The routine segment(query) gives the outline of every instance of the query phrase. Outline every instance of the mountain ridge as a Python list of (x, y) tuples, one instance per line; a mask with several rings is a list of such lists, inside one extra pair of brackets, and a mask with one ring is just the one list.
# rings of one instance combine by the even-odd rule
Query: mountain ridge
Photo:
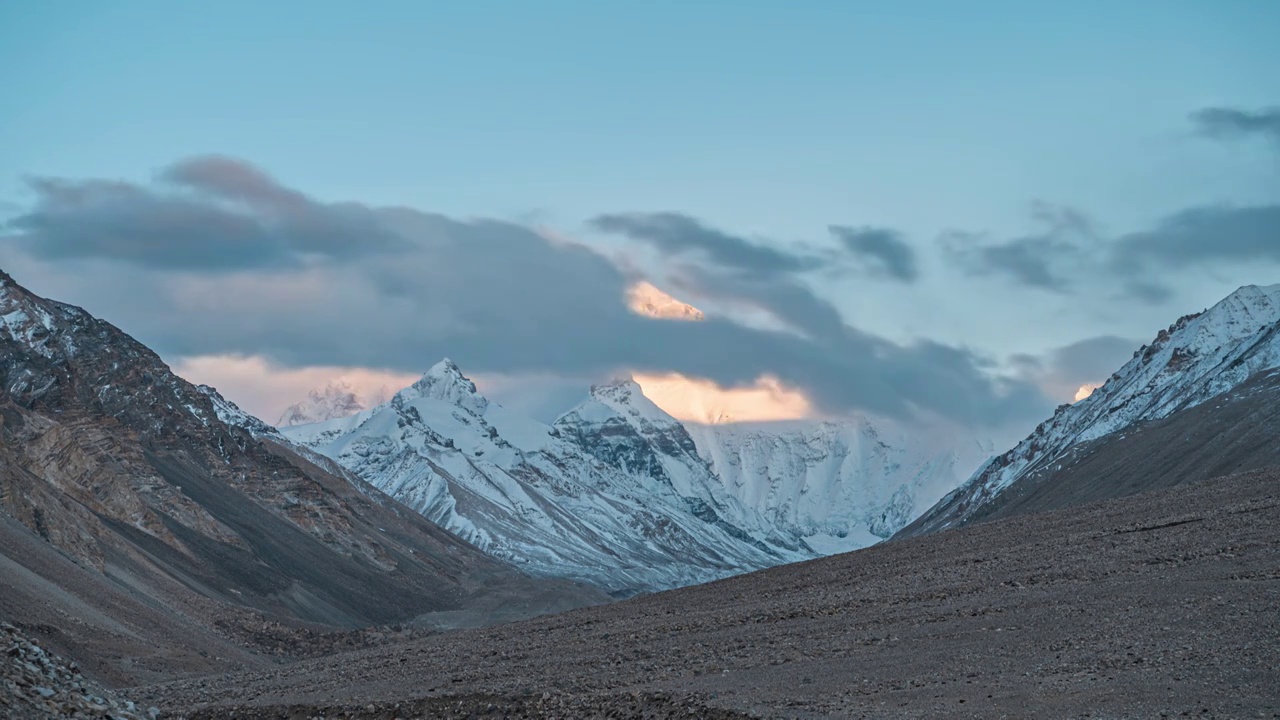
[(1072, 405), (1063, 405), (1014, 448), (995, 458), (897, 535), (907, 537), (966, 524), (1003, 492), (1025, 478), (1048, 475), (1071, 461), (1086, 446), (1109, 437), (1119, 437), (1129, 428), (1166, 419), (1229, 392), (1262, 373), (1280, 366), (1280, 284), (1268, 286), (1245, 285), (1205, 310), (1183, 316), (1134, 353), (1133, 357), (1088, 397)]
[[(791, 425), (792, 442), (817, 449), (788, 453), (776, 450), (756, 461), (757, 437), (725, 425), (713, 431), (676, 420), (647, 398), (634, 379), (620, 378), (593, 386), (586, 399), (548, 425), (519, 416), (486, 399), (453, 362), (445, 359), (382, 405), (342, 419), (281, 429), (288, 438), (334, 460), (470, 542), (536, 573), (561, 574), (624, 594), (676, 586), (877, 543), (907, 521), (921, 489), (933, 481), (954, 484), (985, 456), (945, 449), (934, 457), (910, 448), (911, 436), (895, 430), (892, 448), (882, 442), (881, 465), (861, 461), (878, 424), (869, 420)], [(819, 487), (849, 512), (822, 514), (821, 522), (780, 509), (804, 503), (800, 498)], [(760, 465), (759, 472), (729, 476), (712, 468), (713, 459), (725, 464), (730, 456)], [(794, 478), (765, 477), (769, 463), (794, 471)], [(754, 497), (742, 487), (766, 487)]]

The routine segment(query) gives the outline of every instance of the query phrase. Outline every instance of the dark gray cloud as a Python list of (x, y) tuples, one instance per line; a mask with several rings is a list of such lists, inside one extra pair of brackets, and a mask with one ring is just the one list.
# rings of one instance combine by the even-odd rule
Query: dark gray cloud
[(1061, 292), (1069, 291), (1071, 285), (1071, 267), (1076, 263), (1081, 251), (1079, 247), (1070, 242), (1047, 237), (1024, 237), (994, 244), (984, 244), (982, 237), (965, 233), (953, 232), (945, 236), (943, 242), (948, 253), (958, 260), (965, 271), (972, 275), (1003, 275), (1029, 287)]
[(1200, 110), (1191, 115), (1191, 120), (1200, 132), (1210, 137), (1225, 138), (1259, 135), (1280, 143), (1280, 106), (1254, 111), (1223, 107), (1213, 107)]
[(884, 275), (902, 282), (910, 283), (916, 281), (919, 276), (917, 259), (913, 248), (904, 241), (901, 233), (890, 229), (867, 227), (830, 226), (829, 230), (836, 237), (846, 250), (862, 263), (864, 267), (874, 273)]
[(901, 345), (847, 326), (833, 306), (810, 289), (801, 276), (818, 262), (720, 231), (682, 215), (609, 215), (596, 224), (638, 238), (688, 264), (687, 282), (704, 294), (753, 304), (799, 331), (769, 331), (714, 317), (695, 324), (656, 320), (629, 313), (623, 297), (634, 278), (603, 256), (579, 244), (549, 239), (520, 224), (488, 220), (462, 221), (414, 209), (319, 204), (242, 162), (221, 160), (179, 163), (146, 185), (92, 181), (39, 181), (36, 205), (10, 228), (16, 235), (0, 245), (5, 265), (40, 292), (84, 305), (170, 357), (228, 353), (264, 356), (288, 366), (339, 365), (421, 371), (443, 356), (453, 357), (471, 372), (596, 377), (624, 368), (707, 377), (725, 385), (747, 384), (766, 373), (802, 389), (826, 411), (864, 410), (898, 417), (922, 410), (978, 425), (1038, 418), (1050, 405), (1029, 382), (994, 376), (990, 363), (967, 350), (928, 342)]
[[(768, 371), (784, 381), (805, 388), (820, 405), (835, 409), (853, 407), (894, 415), (921, 410), (980, 424), (1000, 421), (995, 418), (1031, 417), (1048, 408), (1048, 402), (1031, 383), (992, 376), (992, 363), (968, 350), (927, 341), (900, 345), (848, 326), (832, 303), (817, 295), (800, 276), (821, 264), (816, 255), (784, 255), (792, 260), (780, 260), (781, 251), (708, 227), (683, 216), (671, 223), (672, 214), (632, 214), (625, 215), (627, 223), (596, 223), (597, 228), (618, 232), (677, 255), (689, 249), (734, 248), (733, 252), (704, 252), (704, 264), (681, 267), (677, 275), (679, 287), (698, 296), (748, 305), (765, 312), (805, 336), (800, 339), (789, 333), (753, 331), (753, 339), (768, 338), (768, 344), (740, 346), (725, 340), (722, 347), (741, 347), (769, 358)], [(734, 384), (751, 382), (757, 375), (746, 373), (729, 378), (724, 356), (699, 354), (705, 363), (692, 372)], [(776, 254), (768, 263), (757, 249)], [(713, 332), (737, 325), (722, 322)], [(805, 379), (823, 378), (819, 385)]]
[(964, 233), (951, 233), (941, 238), (942, 247), (972, 275), (1001, 275), (1027, 287), (1071, 294), (1098, 282), (1121, 288), (1131, 297), (1153, 304), (1163, 303), (1174, 295), (1168, 279), (1172, 271), (1255, 263), (1280, 265), (1280, 205), (1241, 206), (1212, 206), (1188, 208), (1162, 219), (1148, 230), (1109, 237), (1101, 236), (1084, 217), (1075, 211), (1056, 214), (1045, 233), (995, 242), (983, 236)]
[(1109, 335), (1103, 335), (1084, 339), (1039, 355), (1017, 355), (1010, 359), (1026, 378), (1037, 383), (1050, 395), (1063, 401), (1071, 401), (1076, 391), (1084, 384), (1103, 382), (1133, 357), (1134, 353), (1141, 345), (1140, 341)]
[(1142, 343), (1136, 340), (1109, 335), (1104, 335), (1085, 339), (1056, 349), (1048, 357), (1048, 366), (1051, 371), (1072, 384), (1101, 381), (1113, 374), (1129, 360)]
[(161, 172), (155, 185), (143, 186), (118, 181), (35, 178), (27, 181), (36, 198), (33, 207), (6, 223), (27, 253), (50, 260), (84, 258), (112, 259), (146, 267), (226, 272), (247, 269), (276, 269), (299, 266), (311, 258), (347, 258), (394, 249), (401, 241), (386, 231), (367, 208), (354, 204), (337, 205), (314, 202), (298, 192), (284, 188), (266, 174), (242, 161), (215, 156), (185, 160)]
[(1212, 206), (1187, 209), (1164, 219), (1153, 230), (1121, 236), (1114, 242), (1112, 262), (1120, 273), (1137, 275), (1154, 268), (1182, 268), (1196, 266), (1209, 262), (1280, 262), (1280, 205), (1247, 207)]
[[(1044, 231), (1024, 237), (993, 241), (979, 234), (955, 232), (942, 236), (941, 245), (972, 275), (1002, 275), (1025, 286), (1064, 293), (1076, 292), (1082, 286), (1102, 284), (1120, 287), (1127, 296), (1152, 304), (1163, 304), (1175, 294), (1168, 278), (1170, 272), (1256, 263), (1280, 266), (1280, 205), (1232, 206), (1221, 205), (1185, 208), (1162, 219), (1149, 229), (1110, 237), (1103, 236), (1081, 212), (1040, 204), (1033, 209), (1033, 217)], [(1255, 111), (1215, 106), (1192, 113), (1190, 119), (1198, 132), (1216, 138), (1259, 136), (1280, 142), (1280, 107)]]
[(968, 274), (977, 276), (1002, 275), (1028, 287), (1057, 292), (1070, 292), (1074, 278), (1096, 242), (1097, 233), (1091, 221), (1082, 213), (1074, 209), (1034, 203), (1030, 215), (1040, 231), (1034, 234), (994, 243), (982, 235), (955, 231), (945, 234), (940, 242), (945, 250)]
[(680, 213), (663, 212), (659, 213), (630, 213), (601, 215), (591, 221), (591, 225), (601, 231), (625, 235), (633, 240), (643, 242), (668, 255), (691, 254), (700, 255), (717, 266), (762, 276), (816, 269), (822, 263), (821, 259), (811, 256), (789, 253), (771, 246), (757, 243), (707, 227), (696, 219)]

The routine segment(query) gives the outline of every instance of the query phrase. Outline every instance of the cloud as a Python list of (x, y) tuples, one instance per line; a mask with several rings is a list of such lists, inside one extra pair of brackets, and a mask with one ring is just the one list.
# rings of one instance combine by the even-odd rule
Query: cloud
[(1063, 293), (1071, 291), (1074, 277), (1096, 241), (1096, 232), (1091, 221), (1077, 210), (1035, 202), (1031, 212), (1033, 222), (1041, 229), (1037, 233), (991, 244), (981, 235), (956, 231), (945, 234), (941, 241), (944, 251), (960, 264), (965, 273), (977, 276), (1002, 275), (1028, 287)]
[(902, 282), (909, 283), (916, 281), (919, 276), (917, 260), (914, 250), (902, 238), (901, 233), (886, 228), (831, 226), (829, 230), (855, 258), (861, 261), (867, 269), (874, 273), (884, 275)]
[(721, 268), (731, 269), (758, 276), (766, 276), (814, 269), (823, 263), (818, 257), (790, 253), (771, 246), (760, 244), (707, 227), (694, 218), (679, 213), (665, 212), (661, 213), (629, 213), (600, 215), (589, 223), (598, 230), (625, 235), (631, 239), (649, 244), (659, 251), (670, 255), (691, 254), (700, 255)]
[(1083, 339), (1040, 355), (1017, 355), (1012, 358), (1012, 362), (1026, 378), (1040, 386), (1047, 395), (1061, 402), (1073, 401), (1082, 386), (1100, 384), (1132, 358), (1133, 354), (1142, 345), (1140, 341), (1109, 335), (1103, 335)]
[(1119, 273), (1136, 277), (1152, 267), (1181, 268), (1198, 266), (1207, 262), (1280, 262), (1280, 205), (1244, 207), (1216, 206), (1187, 209), (1167, 217), (1151, 230), (1122, 236), (1114, 242), (1112, 262)]
[(635, 374), (634, 379), (641, 387), (646, 397), (674, 417), (681, 420), (707, 424), (731, 422), (753, 422), (800, 419), (813, 417), (816, 411), (807, 397), (801, 391), (786, 387), (773, 377), (763, 376), (750, 385), (738, 387), (722, 387), (713, 381), (686, 377), (677, 373), (660, 374)]
[(1254, 111), (1223, 107), (1211, 107), (1194, 112), (1190, 117), (1197, 130), (1206, 136), (1220, 138), (1229, 138), (1259, 135), (1280, 143), (1280, 106)]
[(1042, 233), (994, 243), (984, 236), (960, 232), (945, 234), (939, 242), (968, 274), (976, 276), (1002, 276), (1026, 287), (1073, 295), (1091, 284), (1123, 288), (1125, 295), (1152, 304), (1164, 303), (1174, 295), (1169, 273), (1211, 267), (1257, 263), (1280, 264), (1280, 205), (1208, 206), (1186, 208), (1162, 219), (1149, 229), (1105, 238), (1075, 211), (1056, 216)]
[(1076, 263), (1081, 251), (1075, 244), (1048, 237), (1023, 237), (995, 244), (983, 244), (980, 236), (953, 231), (944, 237), (944, 246), (947, 252), (960, 262), (964, 270), (971, 275), (1004, 275), (1025, 286), (1064, 293), (1072, 288), (1068, 268)]
[(680, 321), (700, 321), (705, 319), (704, 312), (671, 296), (647, 281), (641, 280), (631, 285), (627, 291), (627, 304), (629, 309), (636, 314), (653, 318)]
[(36, 198), (33, 208), (6, 223), (26, 252), (48, 260), (97, 258), (121, 261), (142, 267), (209, 272), (229, 272), (247, 269), (274, 270), (300, 266), (313, 258), (350, 258), (395, 249), (400, 241), (382, 227), (369, 209), (357, 204), (323, 204), (282, 186), (261, 171), (242, 161), (217, 157), (203, 157), (182, 161), (162, 171), (150, 187), (118, 181), (33, 178), (27, 181)]
[(286, 408), (304, 398), (312, 390), (341, 378), (359, 395), (379, 400), (414, 382), (419, 375), (365, 368), (318, 366), (287, 368), (258, 356), (210, 355), (178, 358), (172, 366), (175, 373), (191, 382), (215, 387), (246, 411), (270, 423), (275, 422)]
[(750, 387), (766, 375), (806, 396), (819, 412), (837, 414), (857, 409), (899, 417), (925, 412), (979, 425), (1038, 418), (1049, 406), (1031, 383), (998, 375), (989, 361), (966, 349), (929, 342), (898, 344), (847, 325), (834, 306), (810, 287), (803, 275), (828, 260), (816, 255), (748, 240), (681, 215), (626, 213), (602, 216), (596, 223), (665, 252), (687, 285), (665, 285), (685, 296), (749, 305), (774, 318), (787, 329), (755, 328), (715, 314), (700, 322), (675, 322), (636, 315), (627, 305), (627, 293), (637, 279), (600, 253), (564, 237), (556, 238), (517, 223), (481, 219), (464, 221), (409, 208), (383, 208), (354, 203), (319, 203), (242, 161), (204, 158), (176, 164), (145, 184), (84, 180), (39, 181), (35, 206), (10, 228), (15, 235), (0, 245), (5, 266), (37, 291), (86, 306), (168, 357), (255, 357), (283, 368), (376, 367), (412, 376), (448, 355), (474, 376), (542, 375), (575, 378), (607, 376), (620, 371), (657, 375), (672, 373), (708, 380), (723, 388)]
[[(1280, 204), (1192, 206), (1173, 212), (1147, 229), (1108, 237), (1099, 232), (1085, 215), (1072, 209), (1040, 204), (1033, 206), (1033, 219), (1041, 231), (1026, 236), (1000, 241), (978, 233), (955, 231), (944, 234), (938, 242), (966, 273), (975, 276), (1002, 276), (1023, 286), (1070, 295), (1091, 284), (1122, 288), (1127, 296), (1153, 305), (1167, 302), (1176, 292), (1167, 275), (1171, 272), (1256, 263), (1280, 265)], [(1209, 137), (1224, 138), (1260, 136), (1280, 143), (1280, 107), (1252, 110), (1212, 106), (1190, 114), (1190, 120), (1198, 132)]]

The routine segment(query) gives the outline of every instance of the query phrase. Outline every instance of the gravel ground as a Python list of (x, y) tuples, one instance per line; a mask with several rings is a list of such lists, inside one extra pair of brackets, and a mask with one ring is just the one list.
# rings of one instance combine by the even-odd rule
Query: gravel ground
[(149, 708), (144, 713), (131, 702), (121, 699), (94, 683), (85, 679), (78, 666), (47, 651), (32, 641), (13, 625), (0, 622), (0, 646), (5, 654), (0, 659), (0, 715), (13, 720), (56, 718), (109, 718), (113, 720), (138, 720), (157, 717), (159, 709)]
[(129, 691), (138, 704), (156, 704), (174, 718), (617, 717), (794, 717), (798, 718), (1033, 717), (1152, 718), (1164, 716), (1280, 717), (1280, 472), (1266, 470), (1081, 507), (1008, 519), (623, 602), (497, 627), (451, 632), (262, 671), (203, 678)]

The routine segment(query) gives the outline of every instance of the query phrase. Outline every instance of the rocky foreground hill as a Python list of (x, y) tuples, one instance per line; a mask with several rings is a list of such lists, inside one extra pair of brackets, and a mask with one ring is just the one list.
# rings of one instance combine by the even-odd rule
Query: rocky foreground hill
[(78, 659), (93, 676), (113, 684), (129, 684), (236, 667), (260, 667), (294, 655), (315, 635), (388, 624), (458, 625), (528, 615), (607, 599), (596, 590), (566, 582), (535, 579), (497, 561), (322, 458), (305, 456), (266, 426), (244, 415), (210, 388), (198, 388), (177, 377), (153, 352), (116, 328), (78, 308), (38, 297), (0, 272), (0, 616), (58, 652)]

